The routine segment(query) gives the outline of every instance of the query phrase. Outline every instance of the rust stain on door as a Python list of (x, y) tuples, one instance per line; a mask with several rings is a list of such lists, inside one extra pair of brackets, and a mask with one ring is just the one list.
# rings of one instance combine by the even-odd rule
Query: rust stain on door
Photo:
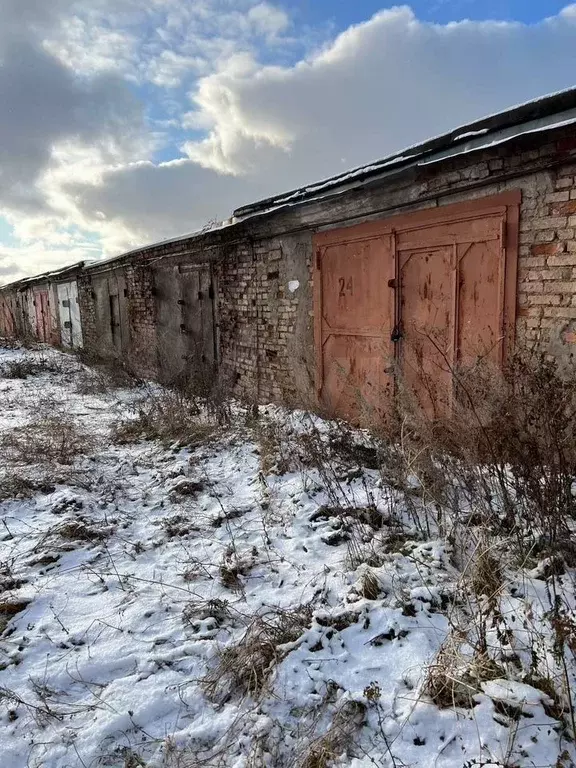
[(446, 411), (453, 403), (455, 371), (484, 357), (500, 365), (513, 344), (516, 298), (516, 262), (519, 191), (473, 201), (315, 235), (316, 260), (315, 279), (315, 325), (317, 360), (317, 388), (320, 403), (331, 413), (358, 421), (373, 421), (390, 407), (392, 393), (402, 391), (412, 395), (426, 412), (433, 416)]

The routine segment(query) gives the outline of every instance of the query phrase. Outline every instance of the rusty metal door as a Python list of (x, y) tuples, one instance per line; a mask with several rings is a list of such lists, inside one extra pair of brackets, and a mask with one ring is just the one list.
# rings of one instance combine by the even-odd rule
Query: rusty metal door
[(500, 365), (503, 355), (504, 326), (505, 250), (504, 237), (507, 208), (497, 210), (416, 228), (396, 234), (399, 303), (397, 308), (399, 384), (432, 417), (448, 412), (452, 405), (454, 379), (460, 369), (484, 358)]
[(16, 334), (16, 327), (15, 318), (13, 310), (13, 300), (7, 296), (1, 299), (0, 304), (0, 334), (7, 338), (13, 338)]
[(50, 338), (50, 314), (49, 297), (47, 291), (39, 291), (35, 293), (34, 300), (37, 338), (43, 342), (49, 342)]
[(433, 417), (452, 407), (457, 370), (484, 358), (499, 366), (512, 348), (515, 327), (519, 191), (473, 201), (409, 214), (347, 228), (315, 234), (314, 310), (317, 371), (316, 383), (320, 403), (337, 415), (363, 422), (387, 411), (392, 394), (402, 391), (415, 397), (417, 404)]
[(154, 279), (158, 312), (157, 329), (159, 366), (165, 380), (172, 381), (182, 377), (192, 378), (208, 386), (212, 381), (216, 363), (215, 294), (212, 270), (209, 264), (194, 264), (171, 267), (160, 267), (155, 270)]
[(371, 421), (381, 410), (389, 396), (388, 391), (391, 384), (391, 337), (393, 310), (388, 282), (393, 276), (390, 235), (353, 239), (354, 233), (346, 232), (346, 239), (330, 243), (332, 233), (317, 236), (315, 288), (317, 364), (317, 387), (320, 402), (329, 413), (364, 422)]

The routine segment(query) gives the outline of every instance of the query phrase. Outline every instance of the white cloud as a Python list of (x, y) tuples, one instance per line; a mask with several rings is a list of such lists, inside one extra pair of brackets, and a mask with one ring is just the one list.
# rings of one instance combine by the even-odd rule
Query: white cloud
[[(0, 99), (11, 106), (0, 128), (0, 206), (25, 244), (21, 263), (31, 260), (31, 242), (48, 264), (52, 248), (75, 259), (82, 247), (82, 234), (66, 240), (66, 231), (91, 232), (107, 255), (153, 240), (193, 231), (210, 219), (227, 217), (236, 206), (370, 161), (482, 115), (572, 84), (576, 63), (576, 4), (537, 24), (468, 21), (444, 25), (424, 23), (406, 6), (389, 9), (346, 31), (290, 66), (261, 65), (262, 46), (266, 46), (266, 59), (281, 62), (294, 43), (288, 35), (294, 31), (285, 11), (270, 3), (245, 0), (53, 0), (0, 0), (0, 10), (8, 21), (0, 35), (0, 54), (8, 64), (9, 80), (0, 67)], [(181, 145), (171, 149), (176, 162), (153, 163), (154, 153), (172, 135)], [(152, 105), (137, 102), (148, 95), (150, 82), (160, 93)], [(146, 129), (140, 114), (146, 106), (154, 106), (154, 117)], [(4, 249), (4, 269), (19, 253)], [(126, 84), (146, 86), (146, 90), (131, 90)]]
[(406, 6), (379, 13), (367, 22), (350, 28), (321, 50), (291, 67), (260, 66), (251, 54), (235, 55), (216, 72), (200, 79), (192, 97), (195, 109), (184, 117), (184, 125), (205, 130), (205, 136), (185, 142), (182, 147), (189, 161), (170, 166), (138, 165), (107, 172), (101, 185), (75, 190), (81, 207), (88, 217), (95, 210), (105, 213), (109, 225), (115, 221), (136, 232), (143, 241), (194, 230), (213, 216), (228, 216), (232, 208), (259, 197), (291, 188), (375, 159), (483, 115), (572, 84), (576, 63), (576, 18), (571, 9), (536, 25), (494, 22), (464, 22), (446, 25), (425, 24)]

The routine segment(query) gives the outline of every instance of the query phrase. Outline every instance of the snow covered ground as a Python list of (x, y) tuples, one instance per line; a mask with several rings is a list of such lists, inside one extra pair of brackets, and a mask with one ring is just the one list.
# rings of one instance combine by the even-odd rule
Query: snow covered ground
[[(308, 430), (321, 437), (331, 426), (305, 415), (264, 408), (263, 427), (238, 408), (231, 424), (216, 430), (193, 450), (143, 440), (121, 445), (111, 439), (112, 424), (136, 413), (139, 401), (150, 397), (151, 387), (90, 391), (90, 373), (74, 358), (49, 349), (0, 349), (0, 512), (0, 768), (228, 766), (235, 768), (263, 766), (374, 766), (440, 768), (574, 766), (570, 705), (557, 691), (573, 689), (575, 667), (570, 652), (570, 626), (565, 631), (566, 651), (560, 664), (550, 623), (551, 589), (540, 567), (527, 572), (502, 563), (505, 574), (495, 596), (476, 587), (477, 603), (463, 590), (471, 564), (453, 556), (453, 536), (425, 535), (405, 509), (402, 493), (386, 484), (378, 470), (338, 463), (320, 469), (299, 454)], [(575, 607), (572, 570), (554, 581), (569, 612)], [(56, 445), (45, 451), (33, 435), (35, 425), (53, 425)], [(27, 378), (5, 378), (13, 362), (38, 364)], [(487, 641), (481, 654), (475, 642), (482, 626)], [(277, 446), (270, 437), (277, 428), (286, 441)], [(24, 456), (22, 439), (37, 449)]]

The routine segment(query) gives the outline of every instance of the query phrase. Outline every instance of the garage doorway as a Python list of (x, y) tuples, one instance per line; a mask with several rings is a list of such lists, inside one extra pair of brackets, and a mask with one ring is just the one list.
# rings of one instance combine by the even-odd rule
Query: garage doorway
[(455, 370), (484, 358), (500, 366), (513, 344), (516, 301), (516, 272), (519, 193), (514, 192), (475, 201), (316, 234), (314, 243), (316, 258), (314, 281), (315, 291), (316, 380), (319, 402), (329, 413), (368, 424), (384, 416), (401, 387), (431, 416), (442, 414), (453, 405)]

